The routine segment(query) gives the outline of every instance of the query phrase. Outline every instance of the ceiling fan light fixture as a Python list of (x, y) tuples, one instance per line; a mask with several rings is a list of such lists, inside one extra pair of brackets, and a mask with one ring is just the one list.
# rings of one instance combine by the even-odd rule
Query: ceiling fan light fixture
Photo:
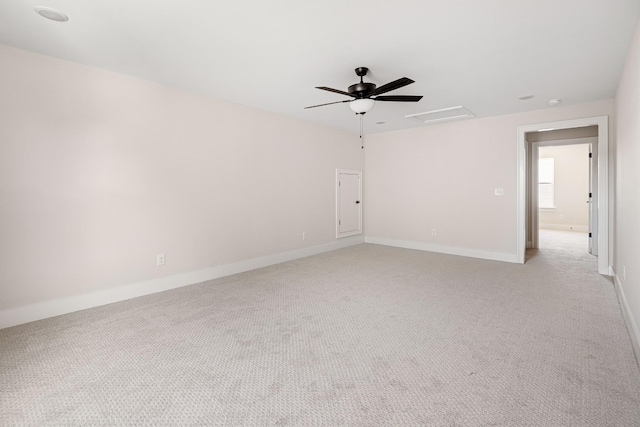
[(351, 110), (357, 114), (363, 114), (369, 111), (373, 108), (375, 103), (373, 99), (367, 98), (359, 98), (361, 99), (356, 99), (348, 103)]

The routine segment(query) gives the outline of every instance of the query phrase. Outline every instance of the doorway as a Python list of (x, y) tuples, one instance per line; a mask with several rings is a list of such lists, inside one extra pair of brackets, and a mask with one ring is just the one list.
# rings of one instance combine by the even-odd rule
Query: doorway
[[(591, 222), (593, 246), (598, 256), (598, 273), (610, 276), (609, 247), (609, 233), (608, 158), (608, 116), (595, 117), (557, 122), (551, 122), (518, 127), (517, 155), (518, 163), (517, 232), (517, 258), (520, 263), (525, 263), (525, 252), (527, 247), (538, 247), (538, 231), (537, 186), (532, 185), (532, 176), (537, 176), (537, 171), (533, 170), (537, 165), (537, 161), (533, 161), (533, 153), (536, 145), (545, 140), (554, 140), (585, 138), (593, 138), (593, 175), (598, 174), (592, 189), (592, 211), (594, 215)], [(588, 136), (589, 131), (597, 130), (597, 136)], [(547, 132), (557, 132), (551, 135)], [(567, 133), (574, 136), (567, 137)], [(563, 139), (558, 137), (564, 135)]]
[(591, 167), (592, 162), (597, 161), (597, 157), (598, 139), (598, 126), (542, 132), (527, 133), (525, 136), (528, 143), (529, 158), (528, 165), (529, 196), (527, 200), (530, 224), (527, 224), (527, 248), (539, 248), (539, 228), (588, 233), (587, 251), (597, 256), (598, 252), (597, 240), (591, 237), (597, 235), (597, 209), (598, 195), (597, 188), (598, 170)]
[[(597, 196), (591, 189), (591, 161), (592, 147), (597, 144), (597, 128), (593, 129), (594, 137), (535, 142), (531, 143), (532, 149), (532, 162), (538, 161), (537, 167), (531, 167), (532, 201), (531, 211), (537, 211), (538, 221), (532, 224), (532, 235), (537, 235), (528, 247), (545, 250), (550, 249), (597, 255), (597, 244), (594, 244), (592, 237), (595, 231), (592, 229), (593, 219), (597, 217), (597, 211), (593, 208), (597, 203)], [(533, 195), (537, 189), (537, 198)], [(581, 128), (584, 132), (589, 128)]]

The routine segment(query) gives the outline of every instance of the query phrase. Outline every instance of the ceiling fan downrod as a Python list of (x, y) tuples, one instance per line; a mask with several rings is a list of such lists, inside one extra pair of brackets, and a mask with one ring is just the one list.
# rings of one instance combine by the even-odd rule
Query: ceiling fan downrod
[(350, 96), (361, 99), (366, 97), (376, 89), (376, 85), (373, 83), (367, 83), (363, 82), (363, 78), (368, 72), (368, 68), (364, 67), (359, 67), (355, 69), (356, 75), (360, 77), (360, 82), (352, 85), (348, 87), (347, 92)]

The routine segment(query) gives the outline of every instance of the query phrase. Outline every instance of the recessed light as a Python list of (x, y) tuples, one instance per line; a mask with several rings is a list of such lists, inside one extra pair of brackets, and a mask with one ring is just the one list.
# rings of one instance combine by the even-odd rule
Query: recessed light
[(548, 103), (549, 103), (550, 106), (554, 106), (559, 104), (561, 103), (561, 99), (550, 99)]
[(65, 14), (61, 12), (51, 8), (45, 7), (37, 7), (33, 9), (41, 16), (48, 19), (59, 22), (64, 22), (69, 20), (69, 17)]
[(520, 97), (517, 99), (524, 101), (524, 100), (528, 100), (534, 98), (535, 95), (528, 95)]

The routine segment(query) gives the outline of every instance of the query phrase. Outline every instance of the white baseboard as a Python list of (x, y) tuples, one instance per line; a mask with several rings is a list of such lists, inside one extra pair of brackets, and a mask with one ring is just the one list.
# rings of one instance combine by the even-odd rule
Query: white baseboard
[(360, 235), (340, 239), (330, 243), (262, 257), (171, 276), (164, 277), (103, 290), (4, 310), (0, 311), (0, 329), (73, 312), (126, 300), (219, 278), (289, 261), (364, 243), (364, 237)]
[(561, 224), (554, 224), (540, 223), (539, 226), (540, 229), (561, 230), (583, 232), (587, 233), (589, 230), (588, 226), (583, 225)]
[(626, 324), (630, 337), (637, 361), (640, 366), (640, 331), (639, 326), (630, 309), (620, 280), (617, 274), (613, 270), (614, 285), (620, 304), (624, 320)]
[(504, 253), (483, 251), (479, 250), (446, 246), (429, 243), (411, 241), (407, 241), (376, 237), (370, 236), (365, 236), (365, 242), (369, 243), (411, 249), (440, 253), (483, 259), (507, 262), (514, 263), (518, 263), (517, 254)]

